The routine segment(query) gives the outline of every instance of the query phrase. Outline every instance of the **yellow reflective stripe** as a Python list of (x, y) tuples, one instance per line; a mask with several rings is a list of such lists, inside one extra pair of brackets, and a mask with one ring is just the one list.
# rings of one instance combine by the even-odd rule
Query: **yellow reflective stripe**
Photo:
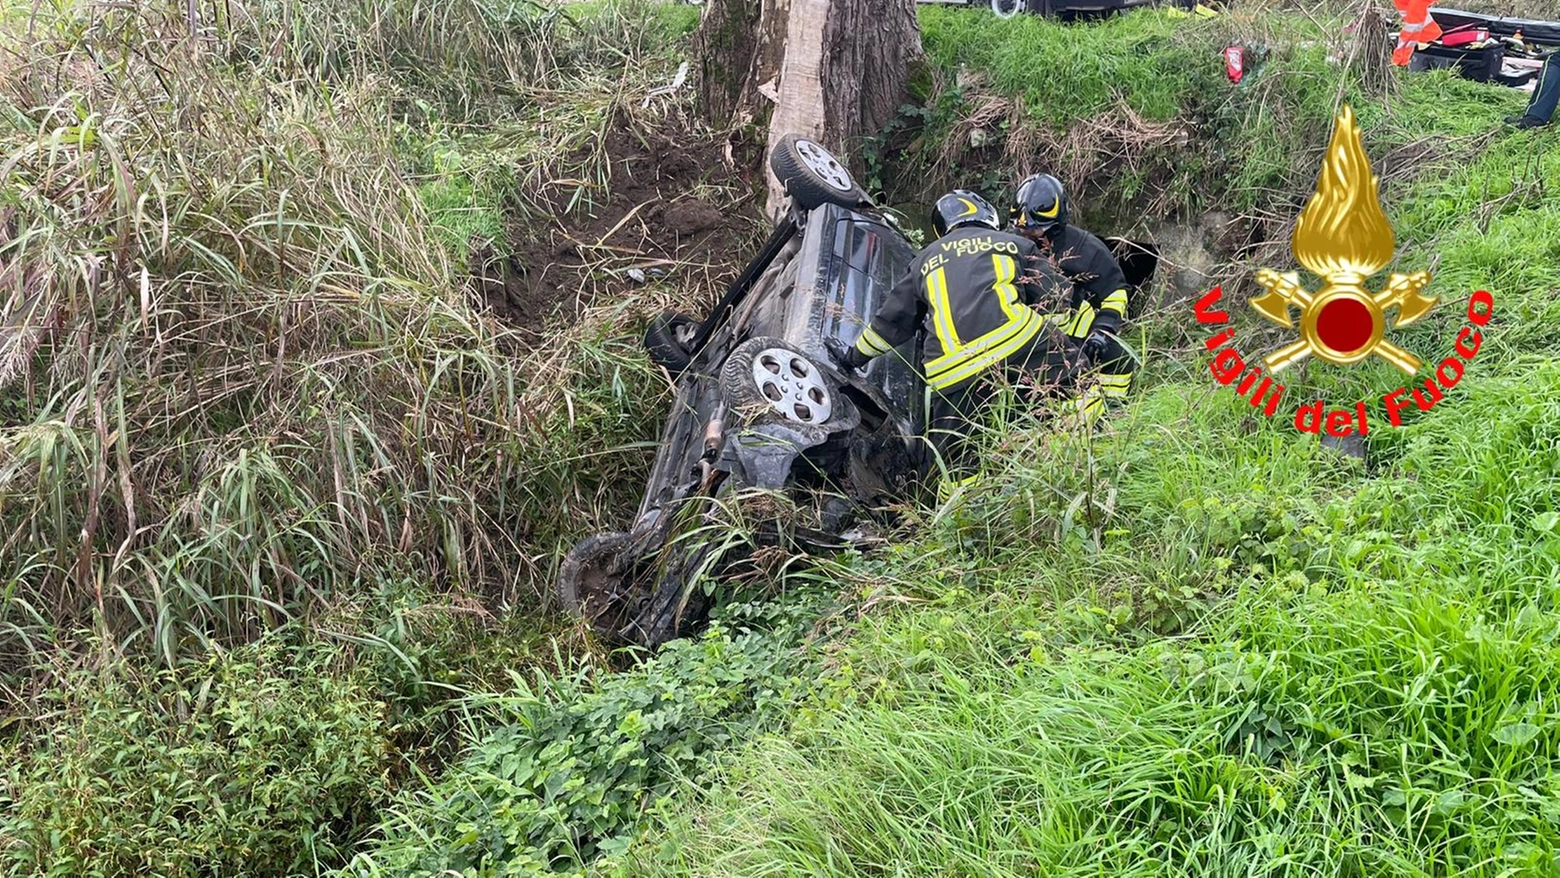
[(1103, 396), (1097, 387), (1090, 387), (1083, 395), (1075, 399), (1073, 404), (1076, 411), (1086, 423), (1092, 423), (1103, 412), (1105, 403)]
[(1026, 308), (1017, 321), (1010, 321), (983, 335), (964, 348), (951, 354), (945, 354), (924, 364), (923, 371), (928, 378), (959, 367), (973, 357), (979, 356), (988, 351), (994, 346), (1002, 344), (1015, 333), (1024, 331), (1027, 324), (1031, 322), (1036, 323), (1035, 332), (1043, 322), (1035, 312)]
[(1025, 307), (1020, 303), (1018, 291), (1015, 285), (1017, 270), (1016, 262), (1009, 256), (994, 254), (993, 259), (995, 278), (994, 291), (1010, 321), (1015, 321), (1023, 318), (1019, 311)]
[(947, 502), (955, 492), (962, 488), (971, 487), (980, 480), (980, 473), (955, 480), (944, 478), (939, 480), (938, 487), (939, 502)]
[[(955, 367), (964, 362), (967, 356), (979, 354), (965, 352), (984, 344), (990, 344), (992, 339), (1002, 333), (1016, 329), (1019, 325), (1037, 317), (1036, 312), (1021, 303), (1015, 283), (1017, 276), (1017, 263), (1009, 256), (994, 254), (993, 259), (995, 281), (993, 290), (1008, 318), (1007, 323), (968, 345), (951, 348), (944, 342), (942, 355), (924, 365), (928, 377), (942, 370)], [(944, 285), (943, 296), (946, 302), (946, 290)], [(943, 332), (939, 329), (940, 341)], [(952, 334), (951, 326), (947, 333)]]
[(856, 345), (857, 349), (863, 353), (872, 356), (879, 356), (891, 350), (891, 346), (874, 330), (869, 325), (858, 338)]
[(1104, 396), (1113, 399), (1119, 399), (1126, 396), (1130, 388), (1133, 376), (1130, 372), (1125, 374), (1102, 374), (1099, 378), (1099, 384)]
[(1066, 330), (1067, 334), (1075, 338), (1085, 338), (1093, 324), (1095, 313), (1093, 307), (1089, 302), (1085, 301), (1078, 306), (1077, 312)]
[(1126, 315), (1128, 300), (1126, 291), (1123, 289), (1118, 289), (1107, 296), (1102, 304), (1101, 310), (1113, 310), (1123, 317), (1127, 316)]
[[(977, 374), (982, 370), (1011, 356), (1037, 335), (1043, 323), (1036, 314), (1030, 318), (1009, 326), (1014, 327), (1012, 332), (997, 331), (987, 335), (965, 352), (966, 360), (935, 376), (928, 374), (928, 384), (937, 389), (943, 389), (957, 384)], [(972, 350), (978, 345), (981, 350)]]
[(932, 306), (934, 319), (934, 328), (945, 355), (955, 353), (964, 347), (955, 331), (947, 289), (944, 269), (938, 268), (928, 275), (926, 282), (928, 296)]

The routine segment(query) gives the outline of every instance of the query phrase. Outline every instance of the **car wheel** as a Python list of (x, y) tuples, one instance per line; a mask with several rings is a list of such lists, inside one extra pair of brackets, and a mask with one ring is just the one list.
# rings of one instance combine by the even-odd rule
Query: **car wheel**
[(624, 533), (606, 533), (585, 538), (567, 554), (560, 565), (556, 583), (556, 592), (562, 606), (569, 612), (581, 616), (599, 633), (611, 635), (618, 628), (627, 609), (624, 588), (623, 553), (629, 543), (629, 535)]
[(700, 324), (694, 317), (677, 312), (664, 312), (653, 319), (645, 331), (644, 345), (652, 362), (675, 374), (685, 370), (692, 362), (691, 346)]
[(847, 168), (827, 150), (815, 141), (795, 135), (787, 135), (777, 143), (770, 156), (770, 165), (775, 176), (802, 208), (809, 210), (831, 203), (853, 208), (867, 201), (865, 193), (857, 184)]
[(766, 337), (756, 337), (743, 342), (728, 357), (721, 371), (721, 390), (734, 411), (757, 417), (777, 417), (803, 426), (820, 426), (828, 421), (837, 402), (821, 368), (782, 340)]
[(689, 634), (704, 620), (711, 601), (699, 585), (692, 581), (694, 573), (707, 558), (712, 550), (707, 544), (693, 549), (669, 564), (664, 577), (647, 600), (638, 607), (633, 617), (621, 631), (624, 638), (653, 652), (671, 641)]
[(991, 0), (990, 4), (993, 12), (999, 17), (1005, 19), (1011, 18), (1017, 15), (1024, 7), (1024, 0)]

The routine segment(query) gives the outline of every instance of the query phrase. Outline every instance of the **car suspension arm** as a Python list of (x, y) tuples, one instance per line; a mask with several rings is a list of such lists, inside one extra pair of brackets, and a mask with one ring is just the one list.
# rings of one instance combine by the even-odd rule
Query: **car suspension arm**
[(798, 229), (794, 215), (788, 214), (777, 225), (759, 254), (747, 265), (742, 274), (731, 283), (726, 293), (699, 327), (697, 333), (688, 346), (690, 356), (696, 356), (703, 349), (716, 328), (732, 311), (750, 290)]

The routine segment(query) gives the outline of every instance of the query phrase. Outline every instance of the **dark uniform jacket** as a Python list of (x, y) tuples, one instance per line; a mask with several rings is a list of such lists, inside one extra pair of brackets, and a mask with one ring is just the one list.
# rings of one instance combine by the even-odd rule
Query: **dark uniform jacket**
[(1016, 354), (1027, 351), (1046, 320), (1034, 309), (1054, 281), (1041, 281), (1043, 270), (1053, 279), (1034, 242), (1017, 235), (981, 227), (966, 227), (954, 230), (923, 250), (904, 277), (894, 286), (856, 343), (857, 351), (868, 357), (878, 356), (904, 343), (923, 323), (927, 330), (923, 346), (923, 367), (928, 385), (935, 389), (949, 388)]
[(1125, 276), (1110, 249), (1097, 237), (1088, 231), (1072, 225), (1065, 225), (1060, 241), (1053, 243), (1050, 255), (1063, 274), (1073, 281), (1072, 313), (1066, 316), (1064, 328), (1068, 335), (1082, 337), (1087, 335), (1096, 314), (1102, 311), (1114, 311), (1120, 320), (1125, 320), (1128, 303)]

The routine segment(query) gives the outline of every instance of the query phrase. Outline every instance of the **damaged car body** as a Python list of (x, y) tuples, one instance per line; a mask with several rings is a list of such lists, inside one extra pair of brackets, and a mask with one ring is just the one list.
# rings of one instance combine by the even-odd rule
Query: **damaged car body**
[[(771, 167), (790, 195), (789, 209), (759, 252), (704, 320), (676, 313), (659, 315), (645, 333), (650, 358), (676, 378), (675, 395), (643, 498), (628, 531), (590, 536), (571, 549), (560, 565), (556, 586), (561, 603), (609, 642), (653, 649), (686, 633), (707, 608), (710, 575), (765, 547), (784, 547), (783, 555), (837, 549), (870, 538), (875, 515), (924, 491), (936, 461), (922, 437), (927, 397), (921, 374), (922, 334), (917, 333), (889, 355), (877, 357), (860, 373), (836, 367), (826, 342), (851, 344), (918, 255), (890, 213), (875, 207), (836, 159), (816, 143), (793, 136), (782, 139), (771, 155)], [(1158, 252), (1120, 239), (1109, 239), (1134, 287), (1153, 273)]]
[[(926, 456), (919, 438), (925, 406), (918, 371), (920, 340), (916, 337), (860, 374), (838, 370), (823, 343), (827, 337), (851, 343), (916, 253), (886, 213), (874, 207), (834, 158), (810, 141), (792, 136), (776, 148), (771, 164), (791, 195), (791, 210), (778, 222), (769, 240), (704, 321), (673, 313), (656, 318), (645, 337), (652, 358), (676, 376), (676, 393), (642, 502), (628, 532), (588, 537), (570, 552), (559, 569), (560, 600), (610, 640), (653, 648), (680, 635), (704, 606), (694, 581), (759, 531), (764, 542), (790, 541), (810, 549), (843, 545), (853, 516), (909, 495)], [(811, 506), (807, 516), (790, 509), (748, 514), (782, 494)], [(732, 518), (759, 519), (758, 526), (734, 537)]]

